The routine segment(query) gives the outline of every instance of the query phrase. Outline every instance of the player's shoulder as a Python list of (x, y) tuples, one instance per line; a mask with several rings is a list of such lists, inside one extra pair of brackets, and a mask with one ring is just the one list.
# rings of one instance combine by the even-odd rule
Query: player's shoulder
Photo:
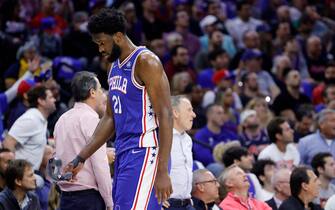
[(146, 64), (150, 63), (150, 64), (154, 62), (155, 63), (160, 63), (160, 60), (156, 54), (155, 55), (152, 51), (145, 49), (147, 50), (143, 50), (139, 55), (138, 58), (138, 62), (141, 64)]

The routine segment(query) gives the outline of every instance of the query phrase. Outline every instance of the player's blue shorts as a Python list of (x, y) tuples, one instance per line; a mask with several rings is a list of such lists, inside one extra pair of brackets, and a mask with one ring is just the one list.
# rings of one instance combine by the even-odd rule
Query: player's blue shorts
[(154, 178), (156, 174), (158, 159), (157, 160), (158, 152), (158, 148), (137, 148), (133, 149), (127, 150), (118, 154), (115, 160), (115, 167), (113, 185), (113, 194), (114, 210), (160, 210), (161, 206), (158, 202), (155, 196), (154, 183)]

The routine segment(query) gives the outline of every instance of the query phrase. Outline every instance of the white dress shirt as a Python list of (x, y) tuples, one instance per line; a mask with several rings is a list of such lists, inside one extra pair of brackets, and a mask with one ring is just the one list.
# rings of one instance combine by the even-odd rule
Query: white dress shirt
[(192, 182), (192, 170), (193, 166), (192, 147), (192, 140), (190, 136), (186, 132), (180, 133), (175, 129), (173, 129), (173, 137), (171, 151), (171, 168), (170, 175), (172, 184), (173, 192), (170, 198), (181, 199), (187, 199), (191, 198)]

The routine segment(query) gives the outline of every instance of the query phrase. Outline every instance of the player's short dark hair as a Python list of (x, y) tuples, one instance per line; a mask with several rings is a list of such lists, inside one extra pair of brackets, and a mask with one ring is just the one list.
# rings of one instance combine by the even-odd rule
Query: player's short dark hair
[(45, 100), (47, 96), (46, 92), (48, 89), (43, 85), (39, 85), (35, 87), (28, 91), (27, 95), (29, 106), (32, 108), (37, 108), (38, 106), (38, 99), (42, 99)]
[(88, 30), (91, 34), (104, 33), (111, 35), (116, 34), (114, 33), (121, 32), (122, 34), (126, 34), (126, 25), (127, 23), (125, 18), (123, 14), (117, 10), (113, 9), (103, 8), (105, 9), (102, 9), (96, 14), (90, 17), (88, 24)]
[(276, 143), (277, 139), (276, 138), (276, 134), (282, 134), (283, 129), (279, 126), (286, 122), (286, 120), (284, 118), (280, 117), (276, 117), (270, 121), (267, 127), (268, 134), (269, 138), (272, 143)]
[(318, 176), (319, 176), (318, 167), (320, 167), (324, 169), (324, 166), (326, 162), (325, 163), (325, 158), (330, 157), (332, 157), (332, 154), (328, 152), (322, 152), (317, 154), (313, 157), (313, 158), (311, 162), (311, 165), (315, 174)]
[(96, 90), (97, 88), (97, 83), (96, 76), (94, 73), (86, 71), (82, 71), (76, 73), (71, 83), (72, 94), (74, 98), (75, 101), (78, 102), (86, 100), (90, 95), (90, 91), (92, 88)]
[(225, 151), (222, 157), (222, 162), (224, 163), (225, 167), (228, 167), (235, 163), (233, 162), (236, 160), (240, 161), (243, 156), (248, 156), (249, 154), (246, 148), (245, 148), (241, 146), (235, 146), (230, 148)]
[(260, 176), (264, 176), (265, 174), (265, 166), (270, 165), (274, 166), (276, 165), (275, 162), (269, 159), (263, 159), (259, 160), (255, 162), (251, 171), (251, 173), (254, 173), (257, 177), (262, 186), (264, 185), (263, 181), (260, 178)]
[(15, 180), (17, 179), (21, 181), (24, 175), (24, 172), (27, 167), (32, 167), (32, 164), (26, 160), (21, 159), (17, 159), (15, 160), (11, 160), (8, 165), (8, 167), (5, 173), (5, 178), (7, 187), (12, 190), (16, 189), (15, 188)]
[(292, 171), (290, 178), (290, 187), (292, 196), (297, 197), (301, 191), (302, 187), (302, 183), (304, 183), (308, 184), (310, 180), (309, 175), (308, 177), (307, 171), (312, 169), (305, 166), (299, 166)]

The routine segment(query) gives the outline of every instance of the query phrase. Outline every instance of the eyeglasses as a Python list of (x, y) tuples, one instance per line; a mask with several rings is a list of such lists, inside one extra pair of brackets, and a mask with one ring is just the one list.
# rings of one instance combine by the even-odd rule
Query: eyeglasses
[(210, 183), (214, 183), (214, 184), (218, 183), (218, 180), (217, 179), (213, 179), (213, 180), (204, 181), (195, 183), (198, 184)]

